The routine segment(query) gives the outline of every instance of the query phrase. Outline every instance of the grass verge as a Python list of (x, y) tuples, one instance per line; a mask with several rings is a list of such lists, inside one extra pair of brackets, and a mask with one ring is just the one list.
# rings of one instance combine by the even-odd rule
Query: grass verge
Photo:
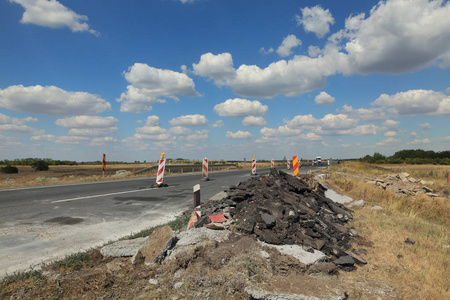
[[(407, 172), (416, 178), (436, 181), (436, 189), (446, 189), (445, 182), (439, 182), (440, 177), (448, 171), (450, 167), (432, 166), (417, 171), (417, 166), (380, 166), (357, 163), (346, 163), (345, 167), (337, 166), (331, 168), (332, 176), (328, 183), (339, 188), (355, 200), (363, 199), (367, 205), (361, 208), (354, 208), (354, 219), (353, 226), (364, 238), (352, 246), (356, 248), (367, 247), (367, 256), (368, 264), (353, 272), (342, 274), (343, 278), (356, 282), (361, 281), (377, 283), (382, 282), (387, 283), (386, 289), (394, 289), (401, 299), (450, 299), (450, 284), (448, 280), (450, 276), (450, 257), (448, 245), (450, 244), (450, 198), (433, 198), (423, 195), (415, 197), (409, 196), (398, 196), (363, 181), (364, 176), (377, 176), (389, 173), (402, 172)], [(353, 297), (362, 299), (370, 298), (367, 287), (353, 290)], [(416, 241), (413, 245), (404, 243), (407, 237)], [(372, 210), (373, 205), (380, 205), (383, 210)], [(383, 295), (383, 289), (378, 287), (378, 293)], [(419, 172), (426, 174), (426, 178), (421, 177)]]

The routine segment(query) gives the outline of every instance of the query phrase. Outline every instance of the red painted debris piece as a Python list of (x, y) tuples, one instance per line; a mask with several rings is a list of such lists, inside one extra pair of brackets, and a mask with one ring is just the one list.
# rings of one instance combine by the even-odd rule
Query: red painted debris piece
[(213, 222), (224, 222), (225, 220), (225, 216), (223, 214), (219, 214), (217, 215), (212, 215), (208, 216), (212, 223)]

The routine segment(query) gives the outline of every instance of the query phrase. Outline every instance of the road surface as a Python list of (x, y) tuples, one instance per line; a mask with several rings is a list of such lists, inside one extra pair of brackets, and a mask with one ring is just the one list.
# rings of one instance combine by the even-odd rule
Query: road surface
[[(38, 268), (41, 263), (61, 259), (70, 254), (90, 249), (150, 227), (168, 222), (193, 205), (193, 186), (197, 184), (201, 185), (201, 199), (205, 201), (222, 190), (250, 178), (250, 170), (209, 172), (210, 181), (201, 181), (201, 173), (188, 173), (180, 175), (165, 176), (164, 181), (169, 187), (159, 188), (152, 188), (155, 178), (145, 178), (88, 183), (34, 187), (0, 190), (0, 278), (8, 274), (33, 268)], [(269, 169), (257, 169), (258, 174), (268, 173)], [(305, 173), (312, 167), (301, 167), (301, 172)], [(288, 172), (285, 168), (278, 168)]]

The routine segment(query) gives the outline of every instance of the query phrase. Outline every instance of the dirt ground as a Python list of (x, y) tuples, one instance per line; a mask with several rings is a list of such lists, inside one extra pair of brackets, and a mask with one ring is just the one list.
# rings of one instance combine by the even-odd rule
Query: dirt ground
[[(219, 243), (208, 241), (178, 259), (162, 264), (147, 265), (142, 262), (132, 265), (129, 258), (103, 258), (98, 249), (88, 252), (82, 263), (65, 266), (50, 266), (44, 269), (43, 276), (38, 276), (7, 285), (0, 294), (0, 299), (251, 299), (246, 289), (264, 290), (273, 293), (297, 293), (307, 296), (319, 296), (323, 299), (344, 299), (347, 292), (360, 283), (346, 281), (335, 275), (328, 275), (330, 268), (325, 262), (323, 268), (318, 265), (314, 274), (305, 274), (306, 267), (290, 256), (280, 255), (275, 249), (263, 248), (253, 239), (243, 236), (233, 235), (228, 241)], [(149, 279), (157, 279), (158, 285), (149, 284)], [(270, 255), (270, 260), (263, 255), (262, 249)], [(182, 287), (177, 287), (177, 282), (183, 282)]]

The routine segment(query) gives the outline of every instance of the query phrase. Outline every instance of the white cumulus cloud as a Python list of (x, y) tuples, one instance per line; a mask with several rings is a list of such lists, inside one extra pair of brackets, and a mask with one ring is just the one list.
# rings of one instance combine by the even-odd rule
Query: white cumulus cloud
[(335, 98), (330, 95), (327, 93), (323, 91), (317, 95), (314, 100), (316, 104), (325, 105), (331, 104), (335, 102)]
[(204, 115), (194, 114), (196, 115), (187, 115), (174, 118), (169, 121), (169, 124), (173, 126), (206, 126), (208, 121)]
[(368, 108), (370, 109), (363, 108), (355, 109), (351, 106), (347, 105), (343, 105), (342, 113), (347, 115), (352, 118), (357, 119), (359, 119), (363, 121), (370, 121), (381, 120), (385, 119), (386, 112), (385, 109), (381, 108)]
[(251, 139), (253, 137), (251, 133), (247, 131), (239, 131), (235, 132), (227, 131), (226, 136), (227, 138), (236, 139)]
[(20, 22), (23, 24), (32, 24), (45, 27), (56, 28), (68, 27), (73, 32), (82, 32), (86, 31), (98, 36), (98, 32), (90, 28), (89, 24), (87, 23), (88, 17), (83, 15), (79, 15), (56, 0), (8, 0), (21, 5), (25, 10), (25, 11)]
[(450, 115), (450, 97), (443, 93), (430, 90), (408, 90), (410, 91), (396, 93), (395, 95), (391, 95), (383, 94), (371, 104), (375, 105), (379, 105), (387, 107), (392, 107), (401, 115)]
[(216, 128), (220, 128), (224, 126), (223, 120), (218, 120), (214, 122), (211, 126), (211, 127)]
[(111, 117), (89, 116), (83, 115), (81, 116), (77, 116), (59, 119), (54, 122), (59, 126), (67, 128), (107, 128), (115, 126), (118, 121), (115, 117)]
[(276, 52), (281, 56), (284, 57), (288, 56), (292, 54), (292, 49), (301, 45), (301, 40), (298, 39), (295, 35), (291, 34), (291, 35), (286, 36), (283, 40), (281, 45), (278, 47)]
[(354, 67), (354, 71), (365, 74), (372, 73), (399, 73), (416, 71), (426, 67), (435, 62), (450, 57), (450, 17), (450, 2), (446, 1), (410, 0), (390, 0), (379, 2), (371, 11), (369, 16), (365, 19), (365, 14), (350, 16), (346, 21), (346, 27), (331, 38), (343, 39), (344, 43), (344, 48), (348, 55), (350, 62)]
[(14, 85), (2, 90), (0, 88), (0, 106), (12, 110), (31, 113), (39, 113), (54, 116), (87, 115), (94, 115), (107, 110), (111, 110), (111, 105), (103, 99), (98, 96), (84, 92), (69, 92), (54, 86), (46, 86), (44, 87), (39, 85), (27, 87), (20, 85)]
[(296, 116), (291, 120), (287, 120), (285, 121), (287, 125), (288, 126), (292, 128), (310, 128), (318, 123), (318, 120), (311, 115), (313, 114), (310, 114), (306, 115), (300, 115)]
[(192, 130), (188, 128), (180, 126), (177, 126), (170, 128), (169, 131), (171, 134), (178, 135), (188, 135), (192, 133)]
[(41, 134), (45, 131), (43, 130), (38, 130), (27, 125), (25, 125), (25, 123), (30, 122), (34, 122), (39, 121), (35, 118), (28, 117), (26, 118), (16, 118), (10, 117), (1, 113), (0, 114), (0, 132), (10, 133), (27, 134)]
[(301, 24), (306, 32), (311, 32), (315, 33), (318, 38), (323, 38), (330, 30), (330, 25), (334, 25), (335, 21), (332, 15), (328, 9), (324, 10), (321, 6), (315, 6), (313, 7), (306, 7), (301, 9), (302, 16), (296, 15), (297, 25), (301, 27)]
[(247, 127), (251, 127), (260, 126), (266, 125), (267, 123), (263, 117), (259, 116), (247, 116), (242, 120), (242, 124)]
[(198, 64), (193, 63), (193, 70), (194, 74), (204, 77), (208, 77), (214, 80), (217, 85), (222, 85), (226, 84), (227, 80), (232, 79), (235, 75), (235, 70), (233, 67), (233, 62), (232, 57), (230, 53), (224, 53), (216, 55), (210, 53), (206, 53), (201, 56)]
[(252, 101), (245, 99), (236, 98), (234, 99), (229, 99), (222, 103), (215, 105), (214, 110), (218, 115), (228, 117), (237, 117), (256, 116), (260, 116), (265, 115), (268, 111), (268, 106), (264, 105), (260, 102), (256, 100)]
[(293, 136), (298, 135), (302, 132), (301, 131), (300, 129), (294, 129), (290, 128), (286, 125), (282, 126), (280, 126), (276, 129), (274, 128), (262, 128), (260, 131), (261, 135), (269, 137), (280, 136)]
[(166, 101), (161, 98), (170, 98), (179, 101), (178, 95), (190, 97), (196, 97), (201, 95), (195, 91), (195, 85), (192, 79), (184, 73), (177, 72), (170, 70), (158, 69), (142, 63), (136, 63), (129, 68), (124, 74), (125, 79), (132, 84), (127, 86), (127, 92), (121, 94), (120, 98), (116, 99), (119, 102), (121, 102), (121, 112), (133, 112), (137, 113), (151, 110), (151, 105), (155, 103), (163, 103)]

